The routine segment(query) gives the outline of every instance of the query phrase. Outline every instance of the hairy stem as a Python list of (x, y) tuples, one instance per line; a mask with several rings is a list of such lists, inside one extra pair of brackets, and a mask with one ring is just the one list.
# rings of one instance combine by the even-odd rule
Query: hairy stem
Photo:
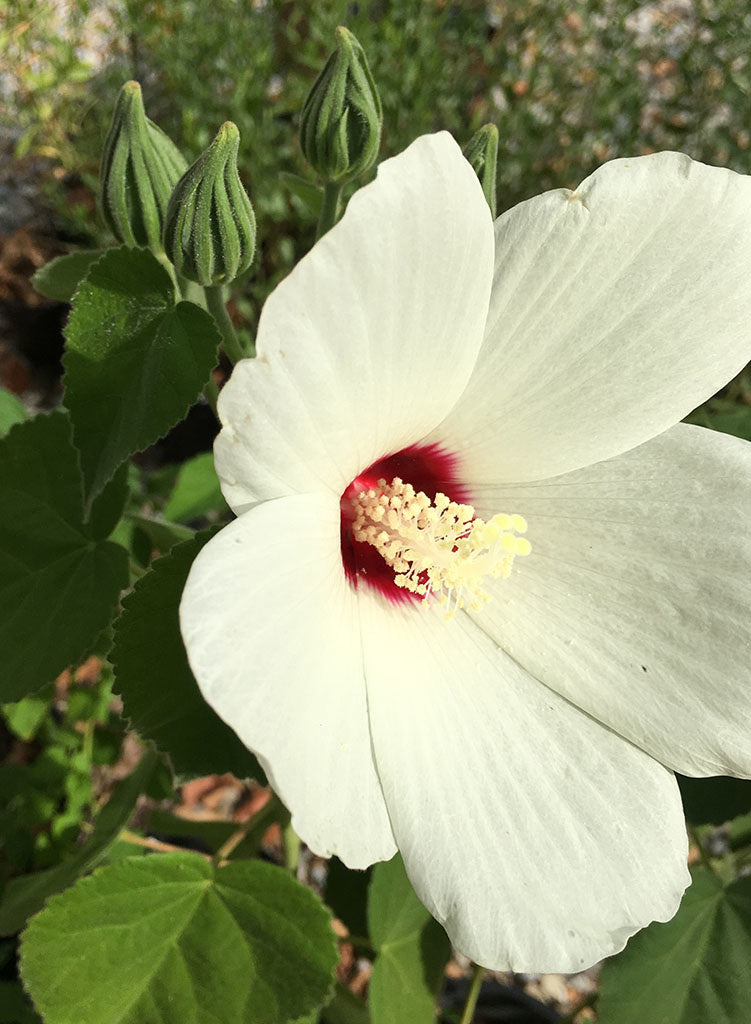
[(316, 239), (320, 239), (337, 221), (339, 217), (339, 207), (341, 192), (341, 185), (334, 183), (327, 183), (324, 188), (322, 207), (317, 226)]
[(221, 335), (223, 349), (233, 365), (245, 357), (245, 353), (238, 338), (226, 308), (221, 285), (205, 287), (205, 292), (208, 310), (213, 316)]

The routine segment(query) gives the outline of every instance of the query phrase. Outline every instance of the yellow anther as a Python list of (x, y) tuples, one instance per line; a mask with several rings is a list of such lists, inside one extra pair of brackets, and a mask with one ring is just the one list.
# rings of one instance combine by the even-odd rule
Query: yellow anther
[(437, 493), (433, 503), (424, 492), (418, 492), (399, 478), (394, 478), (389, 485), (384, 479), (378, 480), (378, 488), (361, 492), (354, 500), (355, 519), (352, 528), (354, 539), (372, 544), (395, 573), (394, 584), (423, 598), (425, 605), (432, 599), (445, 608), (445, 619), (453, 619), (457, 610), (468, 607), (476, 612), (490, 599), (482, 584), (485, 578), (506, 578), (510, 575), (514, 557), (528, 555), (532, 549), (529, 541), (517, 535), (527, 530), (526, 520), (520, 515), (496, 514), (487, 522), (477, 517), (471, 505), (453, 502), (443, 493)]

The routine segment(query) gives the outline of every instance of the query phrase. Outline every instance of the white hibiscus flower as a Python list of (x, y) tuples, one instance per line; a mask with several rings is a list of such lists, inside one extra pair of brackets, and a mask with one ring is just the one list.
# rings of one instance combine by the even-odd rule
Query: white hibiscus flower
[(736, 374), (751, 355), (751, 179), (670, 153), (608, 162), (574, 191), (555, 190), (518, 206), (492, 224), (479, 184), (451, 138), (444, 133), (419, 139), (354, 196), (344, 217), (270, 296), (260, 320), (257, 358), (239, 363), (221, 395), (216, 463), (225, 496), (238, 517), (201, 551), (181, 599), (181, 624), (191, 665), (206, 699), (255, 753), (293, 815), (294, 828), (312, 849), (357, 869), (400, 852), (417, 893), (462, 952), (487, 967), (520, 971), (574, 971), (620, 949), (637, 928), (673, 916), (687, 883), (685, 830), (674, 772), (751, 776), (748, 495), (751, 491), (751, 445), (677, 421)]

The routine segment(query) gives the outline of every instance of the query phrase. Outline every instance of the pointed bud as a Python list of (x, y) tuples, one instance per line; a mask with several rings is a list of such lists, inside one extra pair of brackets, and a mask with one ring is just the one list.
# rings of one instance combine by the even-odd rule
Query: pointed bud
[(178, 149), (161, 129), (146, 117), (139, 84), (132, 80), (123, 86), (119, 94), (103, 150), (100, 171), (100, 208), (104, 221), (119, 241), (129, 246), (147, 246), (161, 253), (161, 238), (165, 214), (172, 188), (188, 165)]
[(464, 155), (475, 171), (479, 179), (494, 220), (496, 216), (496, 179), (499, 136), (497, 127), (493, 124), (489, 123), (480, 128), (470, 140), (463, 150)]
[(360, 175), (374, 164), (379, 151), (382, 121), (381, 101), (364, 52), (354, 35), (341, 25), (336, 31), (336, 47), (310, 90), (301, 114), (300, 141), (305, 157), (324, 182), (341, 183)]
[(165, 251), (180, 275), (205, 287), (231, 282), (249, 267), (254, 256), (256, 228), (253, 208), (240, 180), (237, 165), (240, 132), (232, 122), (225, 122), (210, 145), (182, 177), (175, 187), (168, 206), (164, 236)]

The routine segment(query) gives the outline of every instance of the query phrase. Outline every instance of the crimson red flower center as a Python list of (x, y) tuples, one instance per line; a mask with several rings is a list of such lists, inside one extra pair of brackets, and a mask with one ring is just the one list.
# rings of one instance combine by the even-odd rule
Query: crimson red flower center
[(414, 445), (380, 459), (368, 466), (347, 486), (340, 499), (341, 519), (341, 548), (344, 571), (352, 587), (369, 586), (394, 603), (420, 600), (414, 593), (397, 587), (394, 581), (394, 571), (371, 544), (354, 541), (351, 529), (354, 518), (353, 499), (362, 491), (377, 487), (379, 479), (384, 479), (388, 482), (398, 477), (412, 485), (417, 492), (423, 492), (433, 501), (439, 491), (455, 502), (469, 503), (469, 490), (458, 479), (458, 456), (435, 444), (425, 445)]

